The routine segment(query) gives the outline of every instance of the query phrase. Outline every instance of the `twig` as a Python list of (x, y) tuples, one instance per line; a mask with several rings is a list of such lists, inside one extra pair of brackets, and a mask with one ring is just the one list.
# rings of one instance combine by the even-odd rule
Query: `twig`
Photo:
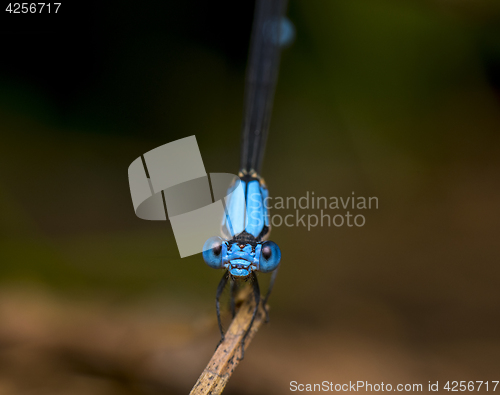
[[(253, 295), (250, 291), (250, 287), (246, 287), (239, 295), (239, 299), (243, 298), (244, 300), (235, 317), (231, 323), (225, 335), (224, 341), (219, 345), (207, 366), (192, 389), (189, 395), (202, 395), (209, 394), (214, 395), (221, 394), (233, 372), (240, 361), (241, 355), (241, 342), (247, 328), (251, 320), (255, 304)], [(265, 320), (265, 313), (261, 304), (259, 310), (249, 333), (245, 341), (245, 353), (254, 335)]]

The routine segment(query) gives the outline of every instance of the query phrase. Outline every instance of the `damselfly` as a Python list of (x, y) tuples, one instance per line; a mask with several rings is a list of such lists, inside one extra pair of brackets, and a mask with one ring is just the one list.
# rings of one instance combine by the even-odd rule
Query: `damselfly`
[(263, 302), (264, 309), (275, 281), (281, 259), (281, 252), (276, 243), (267, 240), (271, 229), (266, 202), (268, 191), (266, 185), (260, 174), (269, 126), (275, 88), (277, 79), (281, 48), (293, 39), (293, 26), (284, 16), (286, 0), (258, 0), (256, 4), (246, 81), (244, 115), (241, 138), (241, 160), (239, 176), (242, 187), (239, 193), (233, 193), (227, 203), (226, 216), (222, 223), (222, 237), (213, 237), (207, 240), (203, 249), (203, 258), (210, 267), (225, 270), (216, 292), (216, 306), (221, 342), (225, 339), (220, 316), (220, 297), (229, 280), (231, 287), (231, 309), (234, 317), (235, 311), (234, 296), (237, 281), (251, 279), (255, 301), (255, 309), (250, 323), (242, 340), (242, 358), (244, 354), (244, 344), (258, 311), (260, 300), (260, 291), (256, 272), (272, 273), (269, 287)]

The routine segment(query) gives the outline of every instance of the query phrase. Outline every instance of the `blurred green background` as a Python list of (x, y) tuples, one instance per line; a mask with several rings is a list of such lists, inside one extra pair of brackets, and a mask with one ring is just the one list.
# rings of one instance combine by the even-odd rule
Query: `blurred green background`
[[(500, 2), (492, 0), (344, 0), (311, 2), (290, 0), (288, 15), (297, 28), (296, 42), (283, 53), (263, 173), (272, 196), (300, 197), (313, 190), (316, 196), (377, 196), (379, 210), (365, 210), (365, 227), (276, 227), (271, 238), (280, 245), (284, 258), (271, 301), (271, 323), (260, 330), (226, 389), (227, 394), (289, 393), (290, 380), (302, 383), (364, 381), (397, 384), (458, 380), (498, 380), (500, 345), (500, 225), (500, 143)], [(180, 259), (169, 222), (142, 221), (134, 215), (126, 169), (136, 157), (165, 143), (195, 134), (208, 172), (238, 172), (239, 136), (243, 107), (244, 76), (254, 2), (193, 2), (179, 3), (110, 2), (99, 5), (77, 22), (66, 20), (64, 28), (45, 26), (37, 30), (2, 30), (0, 78), (0, 394), (112, 394), (187, 393), (207, 363), (218, 341), (214, 297), (221, 273), (206, 267), (200, 255)]]

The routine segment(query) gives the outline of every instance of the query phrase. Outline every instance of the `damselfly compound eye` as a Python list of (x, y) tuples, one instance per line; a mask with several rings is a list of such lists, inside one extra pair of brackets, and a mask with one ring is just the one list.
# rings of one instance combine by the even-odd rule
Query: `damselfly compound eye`
[(280, 262), (281, 258), (281, 252), (277, 244), (271, 241), (267, 241), (262, 244), (261, 252), (259, 262), (259, 270), (264, 273), (273, 271), (277, 268)]
[(203, 247), (203, 251), (202, 255), (204, 260), (207, 265), (213, 268), (218, 269), (222, 268), (222, 246), (223, 240), (219, 237), (210, 237), (205, 243)]

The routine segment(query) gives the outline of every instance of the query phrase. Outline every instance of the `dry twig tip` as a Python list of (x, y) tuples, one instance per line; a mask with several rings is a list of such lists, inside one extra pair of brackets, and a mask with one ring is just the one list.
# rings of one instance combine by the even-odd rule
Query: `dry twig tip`
[[(249, 287), (245, 287), (241, 293), (244, 297), (244, 301), (238, 311), (225, 334), (225, 339), (218, 347), (207, 366), (190, 392), (191, 395), (202, 395), (209, 394), (214, 395), (221, 394), (233, 372), (240, 361), (241, 355), (241, 342), (251, 320), (255, 305), (255, 301)], [(245, 349), (246, 351), (254, 335), (265, 320), (265, 313), (261, 304), (251, 329), (245, 341)]]

